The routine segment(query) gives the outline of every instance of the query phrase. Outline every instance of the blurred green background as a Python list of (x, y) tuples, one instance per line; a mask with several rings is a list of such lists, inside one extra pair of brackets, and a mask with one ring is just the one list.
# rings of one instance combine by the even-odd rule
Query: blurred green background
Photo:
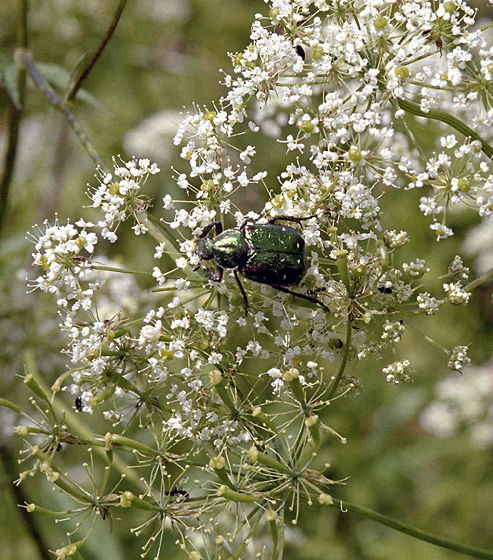
[[(470, 435), (477, 423), (493, 424), (493, 409), (482, 401), (477, 415), (463, 422), (446, 437), (439, 437), (420, 422), (423, 412), (437, 396), (436, 384), (451, 374), (444, 367), (444, 356), (418, 334), (407, 333), (401, 356), (411, 357), (416, 370), (413, 385), (389, 387), (377, 362), (356, 370), (364, 386), (358, 398), (339, 400), (326, 413), (324, 420), (347, 438), (346, 446), (331, 441), (324, 450), (332, 479), (350, 477), (345, 487), (337, 487), (334, 495), (434, 533), (480, 547), (493, 549), (493, 437), (480, 444)], [(162, 172), (147, 182), (147, 194), (158, 202), (164, 194), (176, 192), (170, 167), (183, 168), (171, 139), (183, 108), (211, 103), (223, 94), (220, 69), (230, 72), (229, 53), (244, 49), (255, 13), (267, 10), (262, 0), (139, 0), (128, 3), (115, 35), (83, 87), (98, 103), (75, 102), (74, 112), (106, 163), (115, 155), (148, 157), (160, 165)], [(25, 277), (29, 275), (31, 247), (25, 233), (42, 220), (91, 218), (85, 194), (87, 183), (94, 183), (94, 166), (61, 114), (49, 106), (45, 98), (29, 83), (20, 134), (19, 151), (0, 248), (0, 394), (22, 405), (29, 396), (18, 376), (22, 373), (26, 350), (32, 352), (48, 385), (64, 370), (66, 363), (58, 351), (63, 345), (51, 300), (38, 293), (27, 293)], [(456, 560), (465, 556), (420, 542), (350, 514), (312, 506), (287, 533), (286, 559), (337, 560), (356, 558), (364, 560)], [(36, 560), (54, 557), (45, 551), (60, 546), (68, 527), (37, 515), (23, 515), (17, 504), (28, 500), (60, 510), (61, 498), (36, 480), (15, 487), (12, 483), (21, 468), (17, 463), (20, 438), (11, 435), (16, 417), (0, 409), (1, 432), (0, 499), (0, 560)], [(95, 49), (105, 32), (118, 2), (106, 0), (44, 0), (32, 4), (29, 14), (29, 46), (35, 63), (48, 63), (71, 70), (83, 55)], [(464, 248), (467, 233), (478, 221), (466, 211), (453, 216), (458, 235), (437, 245), (425, 219), (416, 211), (418, 195), (396, 191), (385, 202), (388, 215), (399, 217), (400, 227), (412, 233), (407, 258), (425, 258), (433, 270), (444, 273), (452, 258)], [(453, 309), (422, 326), (443, 345), (470, 344), (470, 357), (493, 377), (491, 358), (492, 322), (490, 289), (476, 290), (467, 311)], [(83, 557), (90, 560), (139, 559), (143, 541), (129, 534), (129, 521), (115, 521), (111, 535), (109, 525), (102, 522)], [(0, 2), (0, 47), (7, 53), (16, 49), (21, 1)], [(129, 268), (150, 265), (154, 249), (149, 242), (147, 254), (129, 233), (117, 249), (125, 254)], [(9, 108), (7, 95), (0, 91), (0, 160), (3, 166)], [(282, 168), (281, 152), (266, 140), (260, 163), (272, 169)], [(464, 262), (477, 275), (485, 250), (473, 242)], [(183, 558), (170, 534), (162, 558)], [(422, 134), (429, 138), (433, 125), (425, 125)], [(106, 430), (93, 418), (95, 432)], [(44, 551), (35, 545), (35, 539), (45, 544)], [(483, 2), (477, 3), (491, 19)], [(74, 452), (73, 466), (81, 459)], [(477, 406), (472, 392), (470, 406)]]

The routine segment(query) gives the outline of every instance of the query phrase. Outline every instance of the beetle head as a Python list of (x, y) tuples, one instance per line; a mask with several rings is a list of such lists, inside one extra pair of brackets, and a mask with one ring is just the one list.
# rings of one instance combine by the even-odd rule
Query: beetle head
[(209, 237), (202, 238), (198, 238), (196, 241), (196, 252), (199, 257), (203, 260), (211, 260), (213, 257), (213, 239)]

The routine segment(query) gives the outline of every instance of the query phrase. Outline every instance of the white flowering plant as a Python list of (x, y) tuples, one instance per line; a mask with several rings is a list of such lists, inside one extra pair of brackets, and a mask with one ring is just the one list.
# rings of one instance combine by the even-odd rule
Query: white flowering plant
[[(132, 531), (145, 537), (142, 556), (160, 557), (163, 540), (171, 527), (177, 542), (188, 558), (282, 558), (287, 529), (312, 507), (329, 506), (352, 511), (428, 542), (481, 558), (493, 558), (493, 553), (423, 532), (336, 497), (347, 476), (334, 477), (324, 450), (347, 440), (331, 423), (331, 410), (359, 394), (367, 361), (380, 359), (382, 375), (392, 386), (413, 381), (413, 356), (401, 356), (399, 343), (418, 318), (440, 318), (442, 311), (468, 304), (472, 291), (492, 279), (491, 269), (473, 279), (459, 254), (451, 259), (448, 268), (432, 273), (432, 264), (405, 251), (417, 232), (401, 230), (400, 216), (390, 211), (387, 199), (397, 197), (403, 206), (415, 201), (439, 244), (454, 234), (454, 215), (466, 209), (487, 223), (493, 210), (492, 146), (488, 143), (493, 112), (493, 47), (488, 45), (487, 26), (477, 26), (474, 10), (463, 0), (436, 2), (409, 0), (269, 0), (266, 15), (259, 14), (252, 25), (250, 45), (231, 56), (233, 72), (224, 75), (225, 95), (210, 107), (196, 107), (184, 117), (175, 137), (185, 166), (172, 172), (182, 197), (167, 194), (157, 202), (146, 197), (146, 180), (164, 172), (146, 158), (114, 158), (112, 170), (98, 160), (97, 185), (87, 191), (99, 219), (46, 223), (34, 231), (34, 262), (39, 273), (30, 286), (53, 295), (68, 343), (65, 351), (71, 366), (48, 389), (30, 367), (23, 380), (36, 396), (36, 418), (3, 398), (1, 403), (25, 417), (15, 431), (26, 440), (20, 482), (40, 474), (75, 503), (59, 516), (80, 519), (56, 553), (57, 559), (81, 558), (97, 519), (119, 518), (136, 511), (142, 520)], [(118, 241), (123, 222), (129, 222), (139, 242), (154, 241), (154, 263), (149, 270), (129, 270), (104, 254)], [(91, 457), (85, 482), (65, 471), (58, 452), (62, 445), (87, 447)], [(440, 347), (444, 365), (459, 373), (469, 362), (468, 341), (450, 348)], [(271, 138), (283, 147), (284, 167), (271, 171), (259, 138)], [(99, 414), (108, 430), (93, 435), (81, 419)], [(427, 128), (442, 123), (429, 145), (411, 116), (421, 118)], [(249, 237), (251, 230), (270, 235), (262, 246)], [(67, 411), (59, 399), (70, 392), (73, 408)], [(286, 247), (288, 234), (299, 240), (295, 249)], [(26, 504), (28, 510), (48, 513), (42, 505)], [(227, 265), (217, 239), (226, 239)], [(99, 456), (103, 457), (102, 476), (94, 475)], [(294, 257), (300, 278), (286, 264)], [(440, 345), (423, 331), (423, 340)], [(199, 251), (200, 239), (211, 253)]]

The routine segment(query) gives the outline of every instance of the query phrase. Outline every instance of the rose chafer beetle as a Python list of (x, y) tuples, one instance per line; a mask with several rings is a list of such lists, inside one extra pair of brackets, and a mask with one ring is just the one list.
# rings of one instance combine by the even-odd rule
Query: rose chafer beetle
[[(208, 270), (209, 277), (216, 282), (221, 280), (225, 269), (232, 269), (244, 301), (245, 313), (248, 309), (248, 299), (237, 273), (250, 280), (269, 285), (278, 290), (309, 301), (318, 304), (328, 312), (329, 308), (312, 295), (295, 292), (287, 287), (300, 284), (308, 268), (305, 241), (299, 232), (288, 226), (276, 223), (280, 220), (298, 223), (311, 218), (298, 218), (286, 216), (277, 216), (264, 223), (245, 221), (237, 228), (223, 231), (222, 223), (217, 221), (206, 226), (199, 235), (196, 241), (196, 251), (201, 260), (212, 261), (216, 264), (215, 274)], [(215, 237), (208, 234), (214, 229)]]

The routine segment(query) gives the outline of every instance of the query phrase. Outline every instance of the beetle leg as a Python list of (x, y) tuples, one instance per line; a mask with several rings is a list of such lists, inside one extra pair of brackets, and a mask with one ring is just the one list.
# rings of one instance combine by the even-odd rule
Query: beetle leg
[(299, 293), (291, 290), (283, 286), (276, 285), (272, 286), (272, 287), (280, 291), (305, 300), (312, 302), (321, 306), (326, 312), (330, 313), (330, 309), (317, 298), (313, 296), (306, 294)]
[(218, 266), (217, 265), (216, 272), (216, 273), (213, 279), (214, 281), (219, 282), (222, 280), (224, 269)]
[(216, 266), (216, 270), (215, 275), (210, 269), (204, 268), (204, 269), (206, 273), (212, 281), (219, 282), (222, 280), (223, 274), (224, 269), (218, 266)]
[(202, 268), (200, 263), (192, 270), (197, 271), (200, 267), (201, 269), (207, 277), (208, 279), (216, 282), (220, 282), (222, 279), (224, 269), (216, 265), (216, 269), (215, 273), (212, 271), (210, 267), (209, 268), (205, 266), (203, 267)]
[(234, 276), (239, 288), (243, 298), (244, 302), (245, 312), (245, 317), (248, 313), (248, 299), (245, 291), (238, 276), (237, 270), (235, 268), (233, 271)]
[(251, 220), (247, 218), (242, 222), (238, 228), (239, 232), (240, 231), (243, 235), (244, 233), (245, 226), (249, 223), (253, 223), (252, 222)]
[(215, 228), (215, 232), (216, 236), (223, 232), (223, 228), (222, 224), (220, 221), (216, 221), (209, 224), (203, 228), (203, 229), (197, 237), (198, 239), (206, 237), (210, 231), (214, 228)]

